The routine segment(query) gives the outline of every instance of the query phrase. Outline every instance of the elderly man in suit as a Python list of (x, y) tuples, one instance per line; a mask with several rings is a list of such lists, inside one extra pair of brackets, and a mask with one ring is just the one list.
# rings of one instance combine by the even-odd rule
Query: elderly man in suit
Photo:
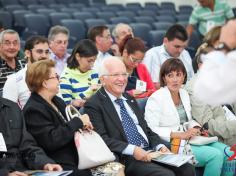
[(141, 176), (163, 176), (161, 175), (170, 176), (178, 175), (185, 176), (183, 175), (190, 176), (195, 174), (192, 166), (188, 164), (183, 165), (180, 167), (173, 167), (156, 164), (151, 162), (151, 154), (150, 150), (158, 150), (164, 152), (170, 151), (166, 146), (169, 146), (169, 143), (164, 142), (158, 135), (151, 131), (144, 119), (143, 114), (139, 108), (136, 101), (134, 99), (124, 92), (127, 82), (128, 75), (124, 64), (119, 58), (110, 56), (112, 57), (105, 59), (99, 71), (100, 79), (103, 86), (96, 94), (89, 99), (85, 105), (85, 111), (90, 117), (95, 129), (101, 136), (112, 152), (114, 152), (121, 163), (125, 165), (125, 175), (130, 176), (138, 175)]

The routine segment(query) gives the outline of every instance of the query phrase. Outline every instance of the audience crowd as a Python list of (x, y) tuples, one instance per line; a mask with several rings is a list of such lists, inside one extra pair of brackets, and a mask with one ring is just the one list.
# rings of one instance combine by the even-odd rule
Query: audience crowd
[[(204, 87), (200, 87), (199, 80), (203, 82), (203, 73), (225, 64), (223, 60), (235, 58), (236, 21), (228, 4), (219, 0), (198, 0), (199, 5), (194, 8), (190, 16), (188, 25), (174, 24), (166, 29), (161, 46), (150, 47), (146, 45), (145, 38), (136, 37), (131, 25), (124, 23), (117, 23), (111, 32), (107, 25), (96, 25), (88, 29), (87, 38), (79, 40), (69, 53), (70, 30), (66, 27), (61, 25), (52, 26), (49, 31), (48, 36), (32, 35), (26, 40), (23, 53), (21, 49), (21, 40), (17, 31), (13, 29), (5, 29), (1, 26), (0, 39), (0, 143), (0, 175), (15, 176), (25, 176), (24, 170), (43, 170), (52, 171), (73, 170), (71, 175), (80, 176), (94, 175), (91, 169), (78, 170), (79, 158), (74, 140), (74, 133), (79, 130), (95, 130), (102, 138), (107, 146), (115, 156), (117, 161), (125, 166), (124, 175), (131, 176), (193, 176), (197, 175), (212, 176), (236, 176), (236, 158), (230, 161), (227, 159), (234, 154), (230, 147), (236, 146), (236, 100), (225, 101), (224, 93), (228, 95), (227, 90), (216, 100), (217, 106), (210, 100), (203, 101), (204, 97), (198, 93), (204, 94)], [(166, 153), (172, 152), (172, 142), (175, 138), (182, 140), (189, 146), (189, 153), (193, 154), (193, 162), (189, 162), (177, 167), (151, 162), (155, 151)], [(188, 43), (194, 32), (198, 33), (202, 42), (199, 48), (194, 48), (196, 53), (194, 58), (189, 52)], [(218, 137), (218, 141), (200, 145), (188, 144), (189, 140), (195, 136)], [(83, 113), (81, 116), (69, 119), (65, 111), (67, 105), (72, 105)], [(210, 86), (217, 88), (224, 85), (223, 81), (210, 85), (204, 84), (208, 91)], [(223, 74), (214, 72), (213, 79), (219, 78)], [(235, 94), (233, 83), (227, 89)], [(186, 129), (186, 124), (193, 125)], [(209, 65), (208, 61), (216, 60)], [(227, 74), (231, 79), (232, 75)]]

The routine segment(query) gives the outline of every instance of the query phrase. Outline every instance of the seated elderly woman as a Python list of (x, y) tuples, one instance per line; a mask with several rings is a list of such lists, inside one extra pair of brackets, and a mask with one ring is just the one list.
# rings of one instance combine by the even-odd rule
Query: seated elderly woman
[(32, 64), (27, 70), (26, 75), (26, 82), (28, 87), (31, 92), (31, 96), (24, 107), (23, 111), (25, 118), (27, 129), (33, 136), (36, 140), (39, 146), (43, 148), (47, 155), (53, 159), (59, 164), (66, 170), (73, 170), (75, 175), (91, 175), (90, 170), (78, 170), (78, 156), (76, 147), (74, 143), (74, 134), (78, 129), (87, 128), (93, 128), (90, 122), (88, 115), (83, 115), (78, 118), (76, 117), (70, 120), (66, 118), (65, 109), (66, 105), (62, 99), (56, 96), (59, 90), (59, 83), (58, 76), (56, 73), (55, 65), (54, 61), (48, 60), (43, 60)]
[[(164, 139), (168, 141), (172, 139), (177, 138), (185, 140), (188, 140), (192, 137), (201, 134), (200, 130), (198, 125), (188, 129), (185, 132), (183, 129), (183, 124), (192, 120), (191, 113), (191, 108), (189, 96), (186, 90), (182, 89), (182, 85), (186, 80), (186, 71), (184, 66), (181, 60), (174, 58), (172, 58), (165, 61), (161, 67), (160, 74), (160, 82), (161, 88), (151, 95), (148, 100), (145, 110), (145, 118), (150, 128)], [(219, 142), (214, 142), (206, 145), (191, 145), (192, 151), (198, 163), (196, 166), (199, 167), (205, 166), (204, 175), (207, 176), (213, 175), (216, 176), (220, 176), (221, 174), (223, 164), (227, 159), (224, 154), (224, 150), (228, 146)], [(198, 124), (196, 120), (194, 124)]]
[(60, 80), (60, 93), (66, 104), (71, 104), (75, 106), (76, 107), (82, 107), (87, 99), (96, 92), (96, 91), (99, 87), (98, 80), (99, 82), (98, 75), (92, 68), (96, 59), (98, 52), (95, 45), (92, 41), (88, 39), (84, 39), (84, 40), (79, 41), (74, 48), (71, 56), (68, 58), (67, 65), (62, 74)]
[(126, 91), (132, 96), (136, 97), (137, 98), (141, 98), (149, 96), (155, 91), (155, 87), (152, 81), (149, 73), (145, 65), (141, 63), (143, 60), (146, 48), (144, 43), (141, 39), (137, 38), (133, 38), (130, 34), (124, 38), (122, 43), (119, 46), (123, 61), (126, 67), (127, 72), (130, 76), (128, 78), (128, 82), (126, 87)]

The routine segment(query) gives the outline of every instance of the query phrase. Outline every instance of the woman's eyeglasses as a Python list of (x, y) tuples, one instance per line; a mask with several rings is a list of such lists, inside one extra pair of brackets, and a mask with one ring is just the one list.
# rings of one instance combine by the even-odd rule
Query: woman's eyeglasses
[(55, 79), (55, 77), (58, 81), (60, 77), (58, 77), (60, 76), (56, 74), (56, 75), (48, 78), (47, 80), (51, 79)]
[(142, 59), (138, 59), (134, 58), (131, 56), (129, 57), (131, 62), (134, 63), (140, 63), (144, 60)]

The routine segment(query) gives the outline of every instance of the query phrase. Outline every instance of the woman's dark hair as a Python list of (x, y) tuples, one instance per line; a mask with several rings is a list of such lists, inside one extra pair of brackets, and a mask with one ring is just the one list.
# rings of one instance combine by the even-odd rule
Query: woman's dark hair
[(133, 39), (132, 35), (127, 35), (122, 41), (120, 45), (119, 44), (119, 49), (122, 56), (123, 51), (126, 49), (128, 54), (132, 54), (137, 51), (141, 51), (141, 52), (145, 53), (146, 49), (145, 45), (142, 39), (135, 37)]
[(176, 58), (172, 58), (168, 59), (163, 63), (161, 67), (159, 76), (160, 82), (160, 86), (162, 87), (166, 86), (166, 84), (164, 80), (164, 78), (165, 76), (173, 71), (180, 71), (185, 75), (184, 84), (186, 83), (187, 79), (187, 73), (185, 67), (183, 63), (180, 59)]
[(96, 56), (98, 54), (98, 50), (97, 50), (96, 46), (92, 40), (88, 39), (82, 39), (84, 40), (80, 40), (75, 46), (70, 57), (68, 58), (67, 62), (67, 66), (72, 69), (75, 68), (79, 67), (79, 64), (76, 58), (76, 56), (77, 52), (80, 56), (81, 57), (89, 57)]

